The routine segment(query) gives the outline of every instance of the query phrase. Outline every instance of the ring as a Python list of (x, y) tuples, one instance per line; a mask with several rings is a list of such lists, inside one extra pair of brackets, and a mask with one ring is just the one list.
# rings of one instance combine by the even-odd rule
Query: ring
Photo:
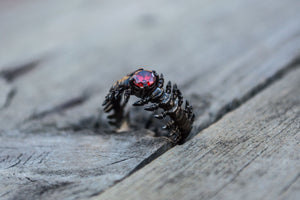
[[(167, 84), (164, 91), (164, 80), (163, 73), (159, 76), (153, 69), (152, 71), (141, 68), (128, 74), (121, 79), (115, 82), (107, 94), (103, 103), (105, 113), (106, 112), (115, 111), (107, 117), (110, 119), (109, 123), (118, 127), (120, 127), (123, 118), (124, 108), (132, 94), (141, 99), (132, 104), (135, 106), (142, 106), (149, 103), (153, 103), (153, 104), (144, 108), (146, 111), (154, 111), (160, 108), (164, 111), (160, 114), (154, 115), (155, 118), (162, 119), (169, 115), (170, 119), (163, 128), (169, 130), (168, 138), (175, 144), (182, 144), (189, 134), (190, 133), (195, 116), (192, 107), (186, 99), (184, 108), (182, 108), (183, 98), (181, 91), (178, 89), (175, 83), (172, 88), (170, 80)], [(124, 99), (122, 103), (122, 96), (124, 96)]]

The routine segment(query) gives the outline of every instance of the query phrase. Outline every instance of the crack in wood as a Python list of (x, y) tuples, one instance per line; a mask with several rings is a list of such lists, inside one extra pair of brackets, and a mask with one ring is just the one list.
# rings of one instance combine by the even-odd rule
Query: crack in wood
[[(130, 171), (128, 175), (129, 176), (138, 170), (142, 168), (157, 158), (168, 150), (173, 146), (175, 146), (171, 143), (166, 143), (158, 149), (148, 157), (146, 158), (131, 171)], [(123, 177), (126, 178), (127, 176)]]
[(32, 180), (32, 179), (28, 177), (24, 177), (29, 181), (32, 182), (36, 182), (38, 180)]
[(90, 98), (90, 94), (82, 94), (81, 96), (75, 97), (64, 102), (47, 110), (31, 115), (27, 120), (33, 120), (43, 118), (49, 115), (56, 113), (62, 112), (62, 111), (70, 109), (74, 107), (79, 106), (83, 104)]
[(286, 185), (288, 186), (286, 186), (280, 191), (280, 195), (284, 194), (300, 177), (300, 173), (298, 173), (296, 177), (295, 177), (290, 181), (291, 182)]
[(29, 160), (33, 157), (34, 153), (28, 157), (23, 163), (23, 165), (26, 165)]
[(17, 158), (17, 162), (16, 162), (5, 169), (9, 169), (12, 168), (16, 166), (20, 163), (21, 163), (21, 157), (23, 156), (22, 152)]
[(38, 162), (38, 164), (41, 164), (50, 153), (51, 152), (46, 152), (42, 153), (39, 157), (41, 157), (41, 158)]
[(72, 131), (76, 132), (84, 130), (98, 130), (101, 126), (101, 128), (103, 131), (107, 129), (107, 130), (111, 131), (111, 127), (107, 126), (104, 126), (104, 123), (101, 123), (101, 117), (103, 113), (101, 112), (99, 112), (97, 116), (90, 116), (82, 118), (75, 123), (71, 123), (63, 128), (56, 127), (55, 126), (56, 130), (63, 131)]
[(40, 63), (40, 61), (39, 60), (35, 60), (30, 62), (29, 62), (22, 65), (11, 68), (5, 69), (1, 71), (0, 72), (0, 76), (4, 78), (7, 82), (12, 82), (16, 79), (30, 72), (36, 68)]
[[(211, 115), (210, 117), (211, 119), (209, 123), (201, 124), (201, 126), (197, 127), (195, 127), (194, 133), (198, 133), (208, 127), (217, 122), (221, 119), (228, 113), (238, 108), (245, 103), (267, 88), (277, 81), (278, 81), (287, 74), (291, 71), (295, 70), (295, 69), (300, 67), (300, 55), (299, 55), (287, 65), (285, 67), (278, 71), (272, 76), (268, 78), (262, 83), (259, 84), (253, 88), (243, 96), (239, 99), (234, 99), (230, 102), (223, 106), (215, 115)], [(191, 135), (187, 140), (188, 140), (192, 139), (195, 135)]]
[(120, 163), (121, 162), (123, 162), (133, 158), (135, 157), (130, 157), (128, 158), (127, 158), (113, 162), (107, 165), (108, 166), (109, 166)]
[(272, 76), (268, 78), (262, 83), (259, 84), (248, 92), (240, 99), (235, 99), (231, 102), (227, 104), (216, 114), (215, 119), (217, 121), (221, 119), (224, 115), (236, 109), (246, 102), (254, 97), (265, 89), (270, 86), (275, 82), (280, 80), (285, 75), (291, 71), (295, 69), (300, 67), (300, 55), (291, 61), (288, 65), (277, 72)]

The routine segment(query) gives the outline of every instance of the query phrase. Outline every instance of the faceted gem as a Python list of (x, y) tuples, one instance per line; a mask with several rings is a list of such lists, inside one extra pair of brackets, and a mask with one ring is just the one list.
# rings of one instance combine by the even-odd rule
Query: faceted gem
[(144, 70), (143, 70), (136, 72), (133, 76), (133, 81), (135, 85), (141, 88), (145, 87), (146, 86), (150, 86), (154, 84), (156, 80), (156, 78), (152, 72), (153, 71)]

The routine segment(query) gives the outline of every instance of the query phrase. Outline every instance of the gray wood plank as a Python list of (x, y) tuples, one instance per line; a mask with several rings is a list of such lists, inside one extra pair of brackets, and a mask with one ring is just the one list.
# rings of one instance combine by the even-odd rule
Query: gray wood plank
[(156, 154), (160, 154), (169, 148), (163, 138), (153, 138), (153, 133), (150, 131), (143, 130), (124, 134), (120, 133), (116, 133), (112, 138), (110, 134), (100, 132), (84, 131), (76, 133), (72, 132), (49, 132), (41, 134), (31, 134), (21, 135), (14, 132), (10, 132), (6, 134), (0, 134), (0, 199), (47, 199), (86, 198), (96, 193), (97, 194), (134, 171), (148, 158)]
[[(242, 102), (258, 85), (263, 85), (299, 56), (299, 37), (300, 27), (298, 7), (299, 1), (293, 0), (289, 2), (276, 1), (259, 3), (244, 1), (244, 2), (228, 0), (228, 2), (208, 3), (208, 1), (191, 1), (184, 4), (165, 1), (150, 16), (156, 20), (154, 27), (139, 24), (149, 12), (142, 2), (135, 6), (129, 4), (127, 8), (119, 7), (113, 7), (117, 2), (93, 4), (82, 7), (82, 1), (76, 1), (57, 8), (49, 2), (34, 4), (23, 10), (19, 7), (11, 12), (5, 12), (9, 21), (3, 19), (0, 22), (8, 28), (3, 29), (3, 42), (16, 43), (16, 45), (2, 45), (0, 56), (3, 56), (1, 67), (7, 69), (22, 67), (37, 63), (36, 67), (24, 73), (19, 74), (11, 84), (17, 86), (17, 92), (10, 108), (0, 113), (0, 129), (8, 129), (21, 126), (26, 129), (35, 127), (40, 128), (36, 123), (32, 126), (26, 123), (31, 116), (49, 111), (62, 104), (78, 98), (86, 99), (83, 104), (72, 107), (80, 110), (75, 114), (71, 114), (73, 121), (68, 117), (47, 117), (42, 120), (41, 126), (50, 125), (66, 128), (70, 123), (77, 124), (82, 120), (80, 116), (92, 117), (98, 112), (94, 107), (99, 107), (99, 103), (104, 96), (112, 82), (138, 66), (145, 65), (165, 74), (166, 78), (178, 83), (184, 94), (194, 105), (198, 117), (195, 126), (194, 134), (214, 121), (232, 104), (233, 100)], [(53, 52), (45, 56), (33, 56), (43, 55), (42, 50), (37, 53), (31, 52), (49, 43), (48, 41), (55, 41), (60, 45), (53, 48)], [(42, 34), (41, 24), (46, 24), (56, 30), (60, 30), (65, 34), (55, 37), (52, 33), (47, 36)], [(112, 9), (117, 9), (109, 17), (113, 16), (112, 27), (105, 29), (110, 24), (100, 20), (106, 16), (108, 11), (104, 13), (97, 9)], [(17, 38), (25, 43), (30, 42), (27, 35), (35, 38), (30, 49), (22, 50), (23, 42), (14, 41)], [(45, 21), (38, 18), (40, 12), (32, 13), (33, 8), (39, 10), (44, 8)], [(90, 22), (86, 31), (77, 37), (76, 33), (80, 32), (86, 21)], [(25, 17), (20, 21), (12, 17), (16, 12)], [(19, 25), (20, 29), (27, 25), (31, 27), (21, 32), (15, 31)], [(130, 27), (125, 35), (120, 29), (125, 26)], [(88, 111), (82, 105), (89, 103), (93, 101)], [(125, 11), (126, 15), (114, 15), (115, 12), (121, 13)], [(32, 88), (32, 82), (39, 82), (36, 86)], [(67, 35), (72, 42), (64, 41)], [(59, 9), (60, 16), (52, 10)], [(25, 34), (24, 38), (13, 34)], [(155, 7), (155, 2), (146, 5)], [(12, 54), (12, 60), (5, 54)], [(79, 22), (74, 24), (73, 21), (79, 18)], [(69, 36), (71, 30), (75, 37)], [(181, 27), (181, 31), (177, 31), (176, 27)], [(15, 49), (19, 50), (20, 54), (16, 53)], [(171, 13), (164, 13), (169, 9)], [(98, 33), (105, 34), (98, 37)], [(69, 9), (74, 12), (65, 12)], [(26, 53), (33, 54), (28, 57)], [(92, 12), (88, 16), (86, 12)]]
[(300, 69), (298, 68), (236, 110), (228, 114), (221, 120), (203, 131), (193, 139), (180, 146), (175, 147), (142, 169), (115, 186), (111, 188), (95, 199), (135, 199), (244, 199), (298, 199), (300, 194), (299, 185), (300, 163), (300, 139)]
[[(1, 173), (2, 198), (37, 198), (39, 194), (44, 198), (86, 198), (90, 195), (99, 193), (116, 181), (120, 181), (130, 173), (170, 148), (169, 144), (162, 138), (149, 137), (150, 132), (143, 129), (147, 115), (139, 110), (132, 110), (131, 122), (138, 126), (138, 130), (115, 135), (107, 127), (105, 116), (99, 110), (100, 104), (110, 85), (129, 71), (142, 65), (147, 66), (165, 74), (166, 78), (178, 83), (184, 94), (194, 105), (197, 117), (193, 135), (213, 122), (235, 106), (234, 102), (242, 103), (279, 76), (292, 68), (288, 65), (298, 59), (300, 52), (299, 37), (300, 29), (298, 0), (248, 1), (227, 0), (220, 2), (192, 0), (183, 2), (163, 1), (140, 2), (132, 0), (125, 5), (119, 1), (69, 1), (47, 0), (43, 1), (28, 0), (15, 3), (8, 1), (1, 1), (0, 11), (0, 74), (1, 78), (0, 111), (0, 141), (9, 151), (4, 151)], [(26, 169), (21, 165), (34, 151), (37, 155), (50, 153), (41, 163), (35, 162), (26, 165)], [(91, 148), (87, 151), (80, 147), (84, 163), (89, 162), (85, 166), (77, 159), (78, 149), (73, 142), (82, 140), (89, 144)], [(111, 160), (117, 162), (115, 174), (106, 168), (101, 175), (97, 170)], [(102, 146), (107, 146), (109, 158), (104, 157), (96, 159), (96, 163), (92, 163)], [(132, 157), (137, 150), (136, 159), (125, 160), (129, 157), (122, 152), (132, 152)], [(35, 169), (46, 166), (48, 171), (42, 174)], [(40, 193), (23, 191), (33, 191), (38, 185), (43, 185), (38, 189)], [(71, 168), (72, 163), (78, 163), (78, 168)], [(41, 145), (32, 147), (33, 142)], [(118, 146), (122, 151), (114, 151)], [(139, 148), (140, 142), (146, 143)], [(25, 140), (28, 144), (20, 145)], [(67, 148), (68, 139), (71, 145)], [(54, 162), (58, 165), (47, 165)], [(151, 128), (157, 128), (156, 123)], [(13, 159), (3, 159), (8, 156)]]

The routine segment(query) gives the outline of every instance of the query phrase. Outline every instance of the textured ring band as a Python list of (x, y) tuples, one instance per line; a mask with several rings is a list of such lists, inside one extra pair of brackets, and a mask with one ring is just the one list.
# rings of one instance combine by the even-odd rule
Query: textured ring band
[[(112, 85), (103, 103), (105, 113), (106, 112), (114, 111), (114, 113), (107, 117), (112, 120), (109, 123), (119, 127), (123, 117), (124, 108), (128, 101), (131, 94), (141, 98), (132, 105), (137, 106), (142, 106), (150, 102), (152, 105), (145, 107), (145, 110), (152, 111), (156, 110), (160, 108), (164, 110), (162, 113), (154, 116), (159, 119), (163, 119), (164, 117), (169, 116), (171, 120), (162, 128), (170, 130), (168, 136), (173, 143), (180, 144), (184, 141), (191, 131), (195, 115), (193, 113), (192, 106), (189, 105), (188, 101), (185, 102), (185, 106), (183, 109), (181, 106), (183, 102), (183, 96), (175, 83), (172, 88), (170, 80), (168, 83), (165, 90), (163, 89), (164, 83), (163, 73), (159, 76), (155, 71), (145, 70), (141, 68), (131, 73), (130, 73)], [(121, 103), (123, 94), (125, 99)]]

